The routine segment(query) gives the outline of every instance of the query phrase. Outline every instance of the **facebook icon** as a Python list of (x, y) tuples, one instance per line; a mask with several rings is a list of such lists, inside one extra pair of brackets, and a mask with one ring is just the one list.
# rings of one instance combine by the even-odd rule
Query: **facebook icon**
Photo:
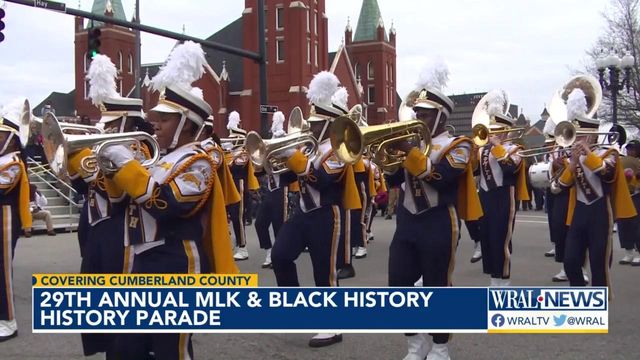
[(496, 314), (492, 317), (491, 322), (494, 327), (501, 327), (504, 325), (505, 321), (504, 316), (503, 316), (500, 314)]

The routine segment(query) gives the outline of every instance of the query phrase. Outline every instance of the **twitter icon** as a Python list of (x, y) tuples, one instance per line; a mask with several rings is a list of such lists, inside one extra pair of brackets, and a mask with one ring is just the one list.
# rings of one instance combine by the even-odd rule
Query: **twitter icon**
[(554, 326), (558, 327), (563, 325), (565, 323), (567, 316), (568, 315), (563, 314), (559, 316), (553, 316), (554, 324)]

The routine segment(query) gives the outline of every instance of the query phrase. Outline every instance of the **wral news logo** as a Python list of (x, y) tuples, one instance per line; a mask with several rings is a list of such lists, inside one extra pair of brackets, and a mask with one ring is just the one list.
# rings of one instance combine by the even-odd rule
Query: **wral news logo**
[(584, 288), (580, 289), (572, 288), (503, 288), (495, 289), (493, 288), (489, 290), (489, 311), (516, 311), (520, 310), (524, 311), (537, 310), (607, 310), (607, 288)]
[(489, 333), (608, 333), (608, 297), (607, 288), (490, 288), (488, 294), (488, 311), (487, 324)]

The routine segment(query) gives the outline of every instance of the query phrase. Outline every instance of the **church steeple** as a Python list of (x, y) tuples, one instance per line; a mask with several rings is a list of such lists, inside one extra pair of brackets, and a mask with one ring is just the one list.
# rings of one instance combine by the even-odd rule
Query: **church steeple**
[[(377, 41), (377, 30), (382, 22), (382, 16), (378, 5), (377, 0), (364, 0), (362, 4), (353, 42), (368, 41)], [(385, 32), (384, 40), (388, 42), (388, 37)]]

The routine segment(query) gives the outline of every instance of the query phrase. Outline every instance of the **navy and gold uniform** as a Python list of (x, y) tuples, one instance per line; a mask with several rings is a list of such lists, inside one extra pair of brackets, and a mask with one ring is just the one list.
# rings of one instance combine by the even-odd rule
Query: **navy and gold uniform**
[(0, 164), (0, 216), (2, 220), (0, 260), (0, 342), (5, 341), (18, 335), (15, 314), (13, 287), (13, 260), (18, 238), (23, 231), (30, 232), (32, 224), (32, 218), (30, 208), (30, 189), (28, 177), (22, 151), (26, 138), (20, 136), (20, 125), (23, 121), (22, 116), (30, 113), (28, 100), (16, 102), (16, 108), (8, 111), (0, 119)]
[[(640, 266), (640, 255), (637, 254), (640, 249), (640, 215), (626, 219), (621, 219), (617, 221), (618, 229), (618, 235), (620, 242), (621, 248), (625, 250), (625, 256), (618, 262), (621, 264), (630, 264), (633, 266)], [(640, 209), (640, 159), (637, 157), (640, 152), (640, 142), (636, 141), (628, 142), (627, 147), (628, 155), (620, 158), (625, 174), (629, 191), (636, 210)]]
[[(564, 267), (571, 286), (584, 286), (585, 282), (583, 278), (582, 266), (588, 253), (593, 286), (610, 286), (610, 278), (609, 269), (612, 256), (612, 228), (615, 219), (622, 219), (634, 217), (638, 214), (632, 203), (617, 150), (610, 148), (599, 148), (593, 151), (581, 155), (574, 171), (567, 165), (558, 181), (561, 185), (570, 189), (567, 217), (568, 230), (564, 260)], [(608, 292), (612, 297), (612, 289)]]
[[(283, 224), (276, 238), (272, 251), (272, 260), (278, 286), (299, 286), (295, 261), (303, 250), (308, 246), (311, 257), (315, 282), (316, 286), (338, 286), (337, 260), (338, 243), (342, 225), (341, 209), (346, 202), (346, 208), (357, 207), (359, 201), (355, 192), (352, 168), (339, 161), (333, 153), (330, 142), (326, 140), (319, 145), (318, 154), (315, 158), (309, 159), (298, 150), (287, 162), (288, 166), (297, 176), (300, 188), (300, 211)], [(345, 186), (350, 187), (345, 191)]]
[(352, 265), (353, 247), (364, 247), (365, 237), (366, 237), (364, 219), (367, 198), (368, 198), (367, 190), (368, 170), (365, 165), (364, 159), (360, 159), (353, 165), (354, 177), (360, 204), (360, 208), (354, 209), (343, 209), (343, 217), (342, 222), (344, 225), (341, 232), (338, 251), (337, 266), (339, 270), (338, 274), (340, 279), (355, 277), (355, 270)]
[[(447, 131), (433, 138), (430, 155), (427, 157), (415, 147), (410, 151), (403, 165), (404, 169), (387, 175), (388, 186), (400, 186), (400, 194), (397, 212), (397, 228), (389, 249), (389, 286), (412, 286), (422, 276), (424, 286), (452, 286), (452, 275), (455, 263), (455, 255), (460, 235), (460, 217), (467, 219), (477, 219), (481, 212), (473, 180), (470, 160), (472, 156), (472, 142), (467, 138), (450, 136)], [(449, 340), (449, 334), (432, 334), (434, 344), (445, 345)], [(411, 338), (422, 335), (412, 335)]]
[(30, 230), (32, 220), (29, 208), (29, 185), (25, 165), (18, 150), (0, 156), (0, 215), (2, 219), (2, 228), (0, 258), (0, 342), (17, 335), (17, 324), (15, 318), (15, 312), (12, 277), (12, 265), (17, 241), (23, 229)]
[[(124, 223), (124, 242), (131, 256), (125, 260), (125, 266), (132, 273), (168, 273), (191, 274), (206, 272), (223, 273), (239, 273), (233, 257), (226, 221), (225, 204), (226, 200), (217, 170), (221, 156), (215, 158), (196, 141), (197, 133), (213, 110), (202, 98), (202, 92), (185, 85), (185, 77), (197, 80), (203, 73), (203, 69), (186, 68), (174, 73), (176, 68), (188, 61), (205, 64), (204, 53), (200, 45), (188, 41), (175, 47), (167, 63), (153, 80), (154, 87), (161, 91), (159, 102), (151, 111), (156, 112), (160, 120), (155, 126), (159, 144), (167, 154), (147, 169), (123, 146), (117, 145), (104, 149), (104, 156), (119, 169), (113, 177), (113, 182), (129, 196)], [(148, 357), (149, 350), (153, 352), (156, 359), (187, 359), (194, 358), (190, 333), (161, 333), (155, 334), (119, 334), (117, 342), (118, 359), (138, 359)], [(190, 128), (184, 127), (190, 121)]]
[(247, 153), (244, 149), (236, 149), (227, 155), (227, 161), (237, 189), (241, 196), (240, 202), (228, 205), (228, 211), (232, 224), (236, 240), (236, 246), (241, 247), (246, 247), (245, 224), (244, 217), (246, 213), (245, 205), (250, 202), (250, 197), (251, 191), (259, 190), (259, 184), (255, 176), (252, 164)]
[[(548, 204), (548, 217), (551, 242), (554, 244), (554, 258), (557, 263), (563, 264), (566, 244), (566, 238), (568, 231), (568, 227), (566, 224), (566, 217), (568, 209), (569, 197), (569, 192), (567, 188), (555, 185), (546, 190), (546, 197)], [(569, 151), (557, 147), (553, 147), (554, 152), (550, 154), (550, 160), (553, 161), (552, 166), (552, 176), (564, 170), (563, 167), (558, 166), (558, 163), (563, 164), (569, 155)], [(566, 274), (562, 272), (553, 277), (553, 281), (566, 281)]]
[(479, 186), (479, 193), (484, 215), (480, 221), (480, 233), (482, 252), (483, 271), (491, 276), (493, 285), (500, 285), (507, 284), (511, 274), (511, 268), (512, 240), (516, 209), (516, 200), (525, 200), (529, 198), (526, 189), (525, 170), (522, 158), (516, 153), (522, 147), (509, 143), (498, 145), (488, 145), (479, 149), (478, 157), (479, 163), (478, 168), (480, 177)]
[(263, 194), (261, 201), (259, 205), (255, 223), (255, 227), (261, 249), (269, 250), (273, 247), (269, 230), (270, 225), (276, 238), (280, 229), (289, 216), (288, 212), (289, 186), (297, 181), (297, 175), (290, 171), (280, 174), (272, 174), (265, 172), (256, 172), (257, 177), (263, 177), (266, 185), (266, 190)]

